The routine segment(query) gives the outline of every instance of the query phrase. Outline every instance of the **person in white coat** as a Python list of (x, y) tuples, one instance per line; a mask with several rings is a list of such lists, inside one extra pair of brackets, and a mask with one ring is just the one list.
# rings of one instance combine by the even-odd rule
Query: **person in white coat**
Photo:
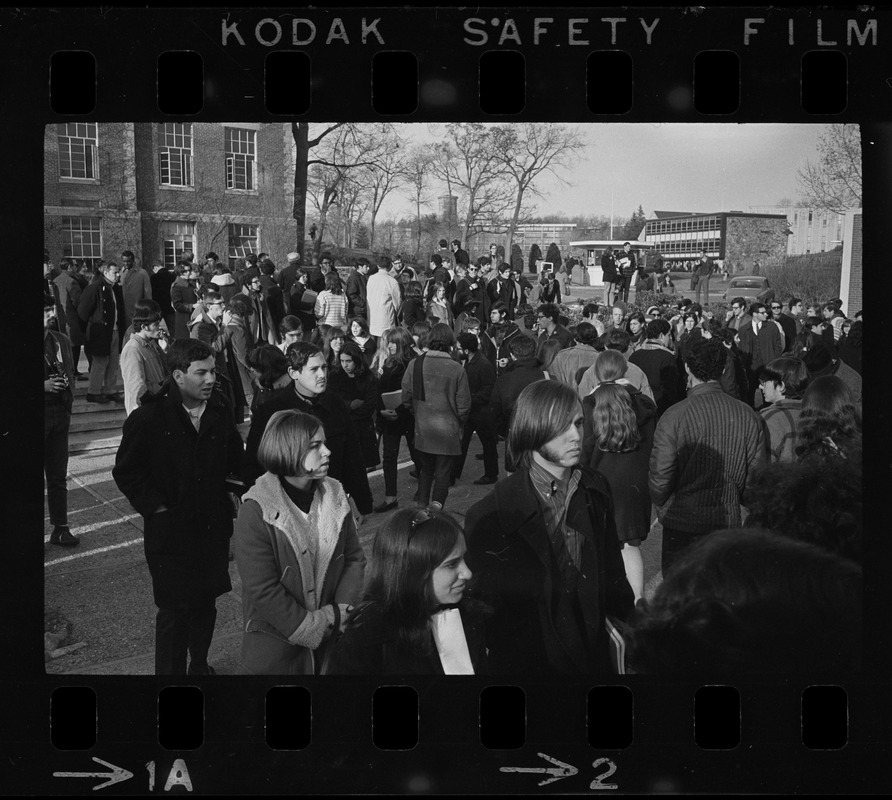
[(397, 313), (401, 303), (401, 297), (398, 283), (391, 274), (392, 266), (389, 257), (382, 257), (379, 266), (378, 272), (368, 277), (367, 288), (367, 302), (369, 318), (369, 331), (372, 336), (379, 337), (387, 330), (397, 326)]

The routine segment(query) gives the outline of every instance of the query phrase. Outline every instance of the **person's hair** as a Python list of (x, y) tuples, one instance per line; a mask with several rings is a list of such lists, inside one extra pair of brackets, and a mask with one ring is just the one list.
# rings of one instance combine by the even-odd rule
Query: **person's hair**
[(746, 522), (747, 527), (761, 527), (771, 529), (781, 534), (820, 546), (860, 563), (862, 558), (863, 502), (862, 483), (862, 469), (858, 465), (830, 471), (825, 464), (818, 461), (804, 463), (777, 462), (769, 464), (754, 472), (748, 502), (750, 514)]
[(321, 264), (324, 260), (328, 260), (332, 262), (332, 266), (334, 266), (334, 258), (330, 252), (326, 251), (319, 256), (319, 263)]
[(461, 332), (457, 338), (458, 345), (471, 353), (475, 353), (478, 352), (479, 346), (479, 341), (476, 335), (466, 332)]
[(863, 339), (863, 322), (860, 320), (853, 320), (846, 338), (846, 345), (854, 347), (861, 347)]
[(310, 442), (316, 433), (324, 427), (318, 418), (294, 409), (285, 409), (272, 414), (267, 424), (257, 450), (256, 461), (261, 468), (277, 476), (286, 477), (304, 477), (307, 473), (303, 466), (303, 462), (308, 454)]
[(423, 288), (420, 282), (411, 279), (406, 285), (405, 290), (405, 299), (421, 299), (423, 294)]
[(641, 605), (627, 632), (628, 661), (634, 672), (659, 676), (727, 678), (765, 673), (850, 675), (860, 669), (861, 647), (862, 570), (855, 564), (810, 544), (759, 529), (737, 529), (712, 532), (695, 544), (667, 574), (651, 600)]
[(446, 285), (441, 281), (437, 281), (432, 284), (431, 299), (435, 298), (440, 289), (446, 290)]
[(343, 294), (343, 287), (339, 276), (336, 271), (333, 270), (325, 276), (325, 288), (333, 294), (338, 295)]
[(694, 377), (698, 380), (705, 382), (719, 380), (724, 370), (728, 355), (724, 346), (720, 341), (712, 338), (708, 339), (696, 338), (687, 350), (685, 362)]
[(458, 245), (460, 248), (461, 243), (459, 239), (453, 239), (451, 243), (451, 244)]
[(434, 263), (435, 267), (438, 268), (442, 266), (442, 256), (435, 253), (430, 256), (430, 262)]
[(68, 257), (64, 257), (60, 259), (58, 266), (61, 270), (66, 271), (73, 267), (75, 262), (74, 258)]
[(260, 275), (260, 271), (255, 267), (250, 267), (244, 271), (241, 277), (241, 285), (244, 287), (249, 287), (252, 281), (259, 279)]
[(788, 310), (792, 310), (793, 307), (802, 302), (801, 298), (794, 297), (790, 297), (787, 303)]
[[(579, 400), (574, 389), (559, 381), (549, 380), (540, 380), (527, 385), (518, 396), (511, 418), (507, 442), (509, 460), (520, 467), (529, 468), (532, 462), (532, 454), (553, 439), (567, 430), (580, 407)], [(514, 340), (528, 337), (517, 336)]]
[(406, 364), (417, 356), (414, 349), (414, 342), (410, 333), (403, 326), (399, 326), (387, 330), (383, 333), (382, 337), (388, 345), (395, 344), (397, 349), (393, 355), (386, 356), (385, 363), (393, 359), (404, 364)]
[(751, 316), (759, 312), (760, 309), (766, 309), (767, 307), (765, 303), (756, 301), (749, 306), (748, 312)]
[(427, 346), (429, 350), (444, 352), (448, 353), (452, 350), (456, 342), (455, 335), (450, 326), (444, 323), (438, 323), (433, 325), (428, 336), (427, 342)]
[(121, 252), (121, 258), (128, 257), (132, 259), (135, 259), (135, 255), (132, 251), (128, 249)]
[(860, 412), (852, 391), (844, 381), (835, 375), (824, 375), (814, 379), (803, 394), (800, 412), (796, 451), (797, 458), (801, 461), (845, 458), (850, 461), (860, 463), (861, 447), (861, 423)]
[(114, 267), (118, 267), (117, 261), (109, 260), (104, 260), (99, 266), (99, 270), (106, 271)]
[(386, 256), (381, 256), (378, 260), (378, 269), (383, 271), (388, 272), (392, 269), (392, 262), (390, 258)]
[(370, 266), (370, 260), (364, 257), (361, 257), (357, 259), (356, 267), (365, 266)]
[(312, 329), (310, 336), (310, 342), (316, 345), (322, 350), (325, 342), (325, 336), (332, 326), (323, 323), (318, 325)]
[(548, 338), (543, 340), (538, 344), (537, 353), (537, 358), (541, 369), (546, 371), (550, 369), (558, 352), (563, 348), (559, 340), (555, 338)]
[(247, 265), (254, 267), (258, 266), (258, 255), (254, 253), (250, 253), (245, 256), (244, 260)]
[[(636, 449), (641, 437), (639, 432), (637, 419), (629, 393), (626, 389), (613, 383), (601, 383), (593, 393), (594, 405), (592, 412), (593, 431), (596, 445), (602, 450), (610, 452), (628, 452)], [(596, 365), (596, 373), (598, 364), (601, 360), (600, 356)]]
[(831, 310), (834, 314), (840, 310), (840, 304), (834, 300), (827, 301), (822, 307), (823, 310)]
[(536, 353), (537, 343), (533, 338), (524, 334), (517, 334), (509, 339), (508, 344), (508, 348), (509, 354), (518, 360), (532, 357)]
[(418, 337), (418, 347), (424, 349), (427, 345), (431, 330), (431, 326), (429, 322), (421, 320), (414, 323), (413, 324), (410, 332), (413, 337)]
[(285, 356), (279, 348), (274, 345), (263, 344), (249, 350), (246, 359), (247, 365), (259, 373), (256, 383), (267, 389), (271, 388), (275, 382), (287, 373), (288, 362)]
[(139, 332), (142, 328), (147, 327), (162, 320), (162, 313), (159, 305), (154, 300), (148, 299), (143, 299), (135, 302), (132, 320), (132, 324), (133, 332)]
[(318, 355), (322, 355), (322, 350), (318, 345), (308, 342), (301, 341), (293, 344), (288, 348), (287, 355), (289, 363), (289, 368), (300, 373), (309, 360)]
[(438, 246), (442, 248), (446, 248), (448, 244), (447, 240), (445, 239), (439, 239), (438, 244)]
[(227, 303), (227, 309), (231, 312), (247, 318), (254, 314), (254, 309), (250, 300), (245, 295), (236, 294), (231, 297)]
[(193, 263), (181, 261), (176, 264), (175, 270), (175, 274), (178, 276), (186, 275), (196, 269), (196, 267)]
[(595, 376), (599, 382), (610, 381), (615, 381), (624, 377), (628, 369), (628, 363), (625, 358), (619, 351), (611, 349), (605, 349), (598, 357), (594, 366), (594, 372)]
[(501, 300), (494, 303), (490, 306), (490, 313), (493, 311), (497, 311), (503, 315), (507, 315), (508, 311), (507, 304)]
[(275, 264), (271, 260), (267, 259), (260, 263), (260, 269), (263, 274), (267, 276), (272, 276), (275, 271)]
[(184, 338), (172, 340), (165, 354), (165, 360), (168, 372), (172, 374), (176, 370), (187, 372), (192, 362), (206, 360), (214, 355), (212, 348), (206, 343), (198, 339)]
[(348, 331), (352, 337), (352, 327), (354, 323), (359, 325), (361, 333), (360, 335), (367, 338), (370, 334), (368, 324), (365, 318), (361, 316), (353, 316), (348, 323)]
[(280, 336), (284, 339), (286, 333), (298, 331), (303, 335), (303, 326), (301, 321), (297, 316), (291, 315), (286, 315), (281, 321), (278, 328)]
[(344, 345), (338, 355), (338, 359), (346, 354), (353, 360), (355, 368), (354, 375), (356, 379), (364, 378), (370, 371), (364, 357), (363, 351), (356, 343), (351, 340), (346, 340)]
[(584, 306), (582, 310), (582, 314), (583, 318), (592, 318), (597, 316), (599, 311), (599, 305), (596, 303), (589, 303)]
[(469, 314), (462, 320), (461, 329), (461, 333), (469, 332), (471, 328), (476, 328), (479, 330), (481, 326), (480, 320), (474, 315)]
[(212, 258), (215, 260), (219, 260), (219, 257), (215, 252), (211, 251), (205, 255), (205, 260)]
[(597, 328), (589, 322), (581, 321), (576, 325), (575, 332), (575, 338), (577, 342), (584, 345), (593, 346), (598, 336)]
[(500, 274), (507, 270), (507, 271), (511, 271), (512, 268), (510, 264), (506, 262), (502, 262), (497, 265), (497, 273)]
[(551, 303), (546, 303), (539, 306), (536, 310), (537, 314), (550, 319), (556, 324), (558, 324), (560, 315), (559, 310), (555, 304)]
[(631, 337), (629, 333), (621, 328), (614, 327), (605, 332), (604, 339), (605, 348), (618, 351), (624, 353), (629, 347), (631, 343)]
[(671, 326), (669, 322), (661, 317), (649, 321), (645, 328), (647, 339), (656, 339), (660, 336), (671, 332)]
[(801, 399), (809, 383), (810, 379), (808, 370), (804, 362), (800, 358), (780, 357), (771, 361), (763, 367), (758, 376), (759, 381), (772, 382), (776, 384), (784, 383), (784, 398), (789, 399)]
[(730, 305), (739, 305), (741, 308), (746, 309), (746, 302), (745, 298), (737, 296), (733, 298), (730, 303)]
[(429, 625), (430, 617), (440, 607), (433, 590), (432, 576), (437, 567), (450, 555), (463, 532), (457, 521), (444, 510), (430, 509), (399, 509), (388, 518), (376, 535), (367, 569), (363, 601), (379, 603), (381, 614), (397, 631), (399, 646), (421, 654), (432, 654), (434, 647)]
[(334, 358), (331, 343), (334, 339), (339, 338), (344, 340), (344, 346), (347, 342), (347, 336), (344, 330), (338, 326), (330, 326), (326, 331), (323, 337), (322, 351), (326, 361), (337, 369), (339, 365)]
[(637, 310), (633, 310), (628, 316), (625, 321), (625, 326), (628, 331), (628, 323), (633, 320), (636, 320), (641, 323), (642, 327), (646, 325), (647, 321), (644, 314)]

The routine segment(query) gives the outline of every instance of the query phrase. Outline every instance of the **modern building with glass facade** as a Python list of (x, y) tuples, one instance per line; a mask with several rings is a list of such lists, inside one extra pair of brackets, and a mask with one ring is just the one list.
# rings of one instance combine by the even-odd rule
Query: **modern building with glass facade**
[(721, 262), (732, 272), (749, 272), (757, 264), (761, 266), (780, 263), (786, 255), (788, 231), (786, 214), (756, 214), (737, 211), (706, 213), (655, 211), (654, 218), (646, 221), (643, 239), (654, 246), (654, 260), (660, 256), (672, 269), (689, 269), (701, 249), (705, 249), (708, 256)]

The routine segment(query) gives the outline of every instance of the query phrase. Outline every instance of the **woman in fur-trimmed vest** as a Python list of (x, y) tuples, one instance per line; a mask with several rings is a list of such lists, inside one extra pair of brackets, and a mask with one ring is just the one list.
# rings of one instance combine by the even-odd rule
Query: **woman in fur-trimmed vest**
[(235, 529), (234, 549), (241, 577), (245, 627), (242, 648), (242, 669), (247, 674), (308, 675), (319, 674), (331, 634), (342, 629), (348, 613), (361, 595), (365, 560), (358, 538), (349, 499), (339, 481), (327, 477), (330, 451), (325, 446), (325, 433), (316, 418), (293, 409), (276, 412), (269, 420), (256, 457), (266, 471), (244, 496)]

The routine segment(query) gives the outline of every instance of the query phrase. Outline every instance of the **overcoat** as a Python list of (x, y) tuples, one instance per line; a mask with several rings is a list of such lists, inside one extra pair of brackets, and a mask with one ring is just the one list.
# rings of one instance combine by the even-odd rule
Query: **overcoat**
[(493, 610), (485, 629), (489, 673), (514, 675), (583, 674), (606, 677), (610, 673), (605, 617), (608, 613), (621, 619), (627, 618), (633, 610), (633, 594), (625, 575), (615, 524), (612, 497), (607, 482), (596, 472), (583, 468), (580, 484), (570, 501), (566, 520), (583, 535), (582, 554), (578, 594), (583, 626), (592, 663), (580, 664), (565, 651), (553, 620), (556, 568), (544, 519), (528, 470), (522, 468), (496, 485), (494, 491), (469, 509), (464, 527), (467, 544), (466, 562), (474, 575), (475, 595)]
[[(118, 332), (118, 347), (120, 352), (125, 342), (124, 334), (126, 329), (123, 292), (119, 284), (110, 285), (100, 273), (96, 277), (82, 293), (78, 309), (78, 316), (85, 325), (85, 347), (88, 354), (101, 357), (110, 355), (113, 328), (115, 322)], [(119, 310), (115, 321), (115, 299)]]
[[(183, 604), (204, 604), (231, 590), (228, 565), (229, 540), (233, 532), (233, 511), (225, 483), (226, 476), (239, 471), (243, 450), (242, 441), (233, 422), (231, 410), (217, 393), (213, 393), (201, 418), (199, 431), (195, 430), (184, 407), (178, 386), (172, 380), (159, 395), (145, 395), (142, 404), (126, 419), (112, 474), (116, 484), (134, 508), (144, 519), (144, 550), (152, 579), (155, 604), (162, 608)], [(167, 511), (153, 513), (162, 504)]]

